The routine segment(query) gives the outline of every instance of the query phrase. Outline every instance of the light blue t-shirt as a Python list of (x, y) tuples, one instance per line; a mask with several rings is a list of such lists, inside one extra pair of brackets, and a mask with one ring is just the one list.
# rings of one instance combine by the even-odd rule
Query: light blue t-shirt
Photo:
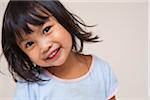
[(101, 59), (95, 56), (92, 56), (92, 62), (89, 71), (84, 75), (78, 78), (74, 79), (64, 80), (66, 79), (61, 79), (57, 77), (50, 74), (44, 73), (46, 74), (40, 75), (45, 79), (51, 79), (48, 81), (44, 82), (40, 84), (34, 83), (30, 84), (17, 82), (16, 87), (16, 91), (15, 95), (14, 100), (107, 100), (113, 96), (115, 95), (116, 90), (118, 86), (118, 84), (117, 80), (108, 63)]

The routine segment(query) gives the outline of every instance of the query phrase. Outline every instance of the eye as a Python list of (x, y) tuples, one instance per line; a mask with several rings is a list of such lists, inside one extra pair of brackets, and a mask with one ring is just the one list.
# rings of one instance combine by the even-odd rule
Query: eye
[(32, 41), (30, 41), (25, 44), (25, 48), (31, 48), (33, 46), (34, 42)]
[(51, 26), (46, 26), (48, 27), (44, 28), (43, 33), (44, 34), (46, 34), (50, 32)]

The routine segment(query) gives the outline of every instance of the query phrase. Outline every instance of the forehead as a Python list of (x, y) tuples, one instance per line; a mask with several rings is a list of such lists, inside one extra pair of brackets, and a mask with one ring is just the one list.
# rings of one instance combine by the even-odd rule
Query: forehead
[(51, 26), (56, 22), (58, 21), (52, 16), (50, 16), (43, 22), (44, 23), (40, 25), (36, 25), (28, 23), (27, 24), (27, 28), (31, 31), (28, 33), (27, 31), (23, 30), (23, 28), (20, 29), (20, 33), (27, 34), (31, 34), (31, 33), (40, 31), (40, 30), (45, 28), (43, 27), (49, 26), (47, 25)]
[(17, 36), (17, 42), (21, 42), (24, 41), (24, 40), (34, 36), (35, 36), (37, 35), (33, 33), (35, 33), (40, 34), (38, 33), (43, 31), (45, 27), (54, 25), (57, 21), (53, 16), (51, 16), (42, 24), (44, 25), (32, 25), (34, 24), (27, 23), (27, 27), (32, 31), (29, 33), (26, 32), (22, 29), (21, 28), (19, 32), (20, 36), (19, 39)]
[(22, 36), (26, 34), (31, 34), (35, 28), (37, 28), (41, 26), (46, 22), (49, 21), (49, 18), (52, 17), (51, 13), (47, 10), (42, 7), (40, 8), (36, 8), (36, 7), (32, 10), (27, 11), (27, 13), (22, 13), (24, 14), (20, 13), (18, 16), (18, 18), (17, 22), (16, 27), (18, 27), (16, 33), (15, 31), (15, 35), (17, 39), (18, 40), (22, 40)]

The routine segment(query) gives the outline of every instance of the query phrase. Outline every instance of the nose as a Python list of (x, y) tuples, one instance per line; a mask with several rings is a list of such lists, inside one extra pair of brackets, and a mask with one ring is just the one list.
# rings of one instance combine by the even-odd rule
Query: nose
[(43, 38), (44, 39), (41, 39), (39, 43), (40, 47), (40, 51), (41, 53), (45, 53), (49, 51), (48, 50), (52, 47), (52, 42), (47, 39)]

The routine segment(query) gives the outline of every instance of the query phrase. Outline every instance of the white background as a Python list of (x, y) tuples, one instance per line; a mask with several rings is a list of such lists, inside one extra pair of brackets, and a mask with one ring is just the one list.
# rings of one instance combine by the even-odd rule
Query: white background
[[(148, 3), (144, 0), (62, 0), (66, 7), (71, 11), (78, 15), (88, 24), (97, 24), (97, 26), (93, 28), (88, 28), (88, 30), (92, 31), (96, 34), (100, 36), (103, 42), (94, 44), (86, 44), (84, 51), (86, 53), (91, 53), (101, 57), (106, 60), (111, 64), (113, 69), (117, 76), (119, 83), (119, 88), (117, 94), (118, 100), (148, 100)], [(0, 100), (11, 100), (14, 92), (15, 84), (12, 79), (7, 69), (7, 64), (3, 56), (0, 60), (0, 70), (6, 74), (4, 75), (0, 74)], [(0, 31), (1, 33), (2, 20), (3, 14), (8, 0), (0, 0)], [(2, 51), (0, 47), (0, 54)]]

